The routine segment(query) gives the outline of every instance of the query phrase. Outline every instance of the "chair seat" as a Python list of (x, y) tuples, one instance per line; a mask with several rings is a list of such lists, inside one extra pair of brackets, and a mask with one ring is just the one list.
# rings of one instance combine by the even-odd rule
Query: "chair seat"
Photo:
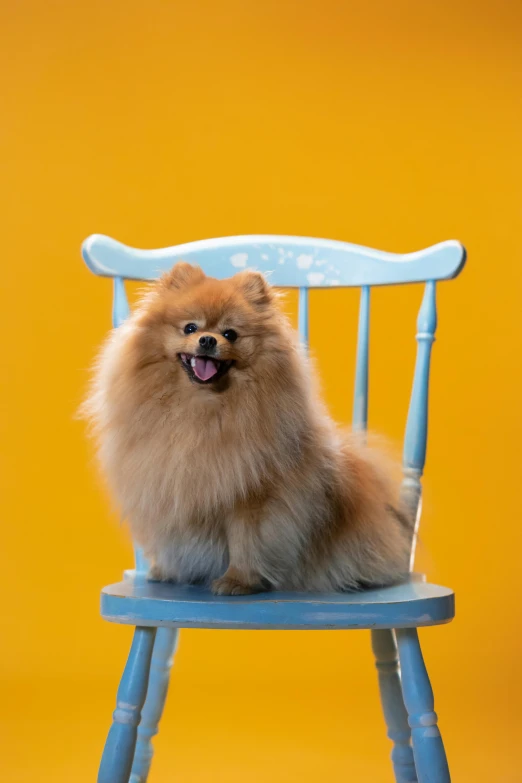
[(247, 596), (227, 597), (213, 595), (205, 588), (147, 581), (142, 577), (131, 575), (123, 581), (103, 588), (101, 598), (101, 612), (103, 617), (112, 622), (141, 626), (158, 626), (192, 628), (310, 630), (315, 629), (362, 629), (419, 627), (443, 624), (453, 619), (455, 611), (453, 590), (424, 582), (422, 575), (412, 575), (409, 581), (395, 586), (352, 593), (316, 593), (270, 592)]

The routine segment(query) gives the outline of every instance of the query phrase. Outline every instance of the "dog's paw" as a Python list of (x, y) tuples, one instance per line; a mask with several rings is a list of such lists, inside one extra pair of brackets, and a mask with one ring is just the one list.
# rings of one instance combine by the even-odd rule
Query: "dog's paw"
[(215, 595), (230, 596), (248, 595), (262, 591), (262, 587), (258, 585), (245, 583), (237, 578), (225, 575), (218, 579), (214, 580), (211, 587), (212, 591)]

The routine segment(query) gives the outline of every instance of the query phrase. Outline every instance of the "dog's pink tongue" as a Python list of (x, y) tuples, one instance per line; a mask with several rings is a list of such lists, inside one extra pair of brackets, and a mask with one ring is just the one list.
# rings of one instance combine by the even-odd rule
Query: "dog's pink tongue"
[(218, 369), (217, 364), (212, 359), (204, 357), (196, 357), (194, 371), (197, 377), (202, 381), (206, 381), (213, 377), (217, 373)]

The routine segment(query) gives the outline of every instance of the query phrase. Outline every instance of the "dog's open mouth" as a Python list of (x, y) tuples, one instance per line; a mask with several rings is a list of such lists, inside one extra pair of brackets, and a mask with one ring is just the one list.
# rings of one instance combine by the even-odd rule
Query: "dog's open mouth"
[(205, 355), (196, 355), (185, 353), (178, 354), (182, 364), (191, 379), (199, 383), (211, 383), (215, 382), (225, 375), (233, 364), (232, 360), (221, 360)]

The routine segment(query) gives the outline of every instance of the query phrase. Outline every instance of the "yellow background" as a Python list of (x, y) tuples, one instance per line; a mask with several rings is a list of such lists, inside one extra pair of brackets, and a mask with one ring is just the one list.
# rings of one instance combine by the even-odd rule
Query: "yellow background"
[[(453, 236), (466, 244), (470, 260), (460, 279), (439, 286), (439, 331), (434, 353), (425, 511), (419, 560), (433, 580), (453, 586), (457, 593), (457, 621), (421, 634), (455, 782), (521, 782), (520, 565), (521, 398), (522, 6), (517, 0), (447, 0), (376, 2), (253, 0), (213, 2), (24, 0), (2, 5), (1, 44), (2, 455), (2, 565), (0, 778), (6, 783), (93, 782), (132, 631), (102, 622), (98, 613), (99, 587), (118, 578), (132, 558), (128, 540), (111, 516), (81, 424), (73, 420), (95, 350), (109, 326), (111, 285), (90, 275), (79, 258), (80, 241), (92, 232), (103, 232), (135, 246), (152, 247), (218, 235), (261, 232), (327, 236), (395, 251), (414, 250)], [(184, 631), (150, 781), (225, 782), (392, 781), (367, 633), (261, 633)], [(414, 327), (421, 289), (377, 290), (373, 299), (371, 425), (397, 442), (402, 437), (414, 357)], [(354, 292), (313, 293), (311, 339), (331, 411), (340, 422), (350, 421), (357, 297)]]

